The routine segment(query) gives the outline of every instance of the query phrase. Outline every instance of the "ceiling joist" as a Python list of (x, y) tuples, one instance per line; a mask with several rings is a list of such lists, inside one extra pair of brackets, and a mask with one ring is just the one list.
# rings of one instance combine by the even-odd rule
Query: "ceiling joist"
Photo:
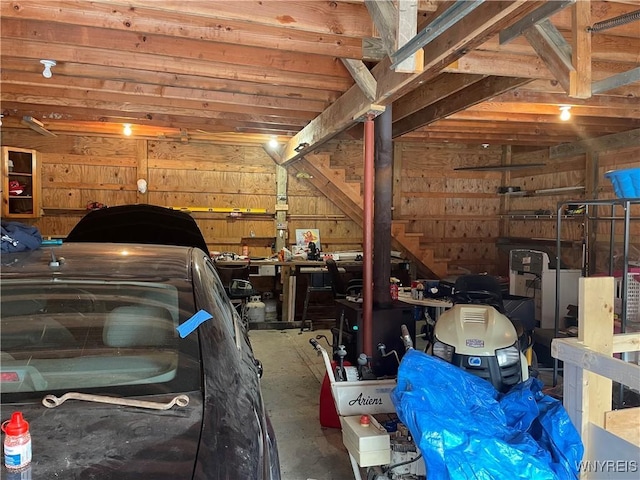
[[(640, 68), (637, 60), (640, 49), (637, 2), (630, 0), (391, 0), (366, 4), (365, 0), (245, 1), (112, 0), (23, 0), (0, 3), (0, 97), (4, 127), (23, 128), (22, 116), (37, 118), (49, 131), (59, 134), (121, 135), (122, 123), (132, 123), (136, 137), (180, 139), (182, 130), (190, 142), (213, 138), (263, 144), (272, 134), (288, 144), (281, 155), (285, 163), (314, 150), (329, 138), (362, 138), (357, 122), (392, 105), (396, 131), (412, 130), (394, 140), (497, 143), (505, 145), (552, 145), (640, 127)], [(423, 59), (406, 71), (394, 70), (405, 54)], [(52, 78), (42, 78), (42, 58), (57, 61)], [(558, 120), (558, 104), (572, 105), (571, 122)], [(522, 33), (529, 29), (542, 38), (536, 51)], [(488, 87), (500, 83), (508, 90), (503, 93)]]

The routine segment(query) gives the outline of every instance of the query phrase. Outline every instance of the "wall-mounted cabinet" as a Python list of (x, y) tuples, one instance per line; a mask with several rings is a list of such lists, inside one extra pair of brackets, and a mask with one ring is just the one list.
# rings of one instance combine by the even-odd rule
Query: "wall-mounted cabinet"
[(38, 218), (41, 214), (41, 184), (40, 171), (36, 150), (8, 147), (4, 146), (2, 150), (2, 218), (11, 219)]

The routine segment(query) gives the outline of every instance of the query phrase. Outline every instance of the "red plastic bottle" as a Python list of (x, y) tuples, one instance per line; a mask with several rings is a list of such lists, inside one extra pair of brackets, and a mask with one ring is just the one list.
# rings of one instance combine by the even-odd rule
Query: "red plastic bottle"
[(29, 431), (29, 423), (25, 421), (21, 412), (14, 412), (9, 420), (2, 423), (1, 429), (5, 433), (4, 446), (5, 465), (8, 471), (19, 471), (26, 468), (31, 462), (32, 457), (31, 442), (31, 437)]
[(397, 283), (396, 282), (392, 282), (390, 285), (390, 291), (391, 299), (394, 300), (398, 300), (399, 294), (399, 288)]

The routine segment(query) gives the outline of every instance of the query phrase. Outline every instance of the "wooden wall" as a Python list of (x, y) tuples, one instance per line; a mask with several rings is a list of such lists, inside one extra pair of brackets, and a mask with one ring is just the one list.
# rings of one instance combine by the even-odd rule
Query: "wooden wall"
[[(509, 147), (398, 142), (394, 146), (394, 177), (393, 220), (406, 222), (406, 231), (422, 233), (421, 242), (435, 249), (436, 257), (450, 259), (450, 272), (460, 269), (503, 275), (508, 273), (506, 250), (524, 239), (555, 249), (556, 223), (554, 216), (559, 201), (614, 197), (609, 181), (604, 179), (604, 171), (639, 166), (640, 150), (636, 140), (622, 141), (585, 145), (579, 144), (530, 152), (513, 153)], [(193, 213), (212, 251), (229, 251), (241, 253), (243, 242), (249, 245), (251, 256), (270, 256), (275, 238), (276, 166), (260, 145), (238, 145), (84, 136), (45, 137), (27, 129), (2, 129), (2, 145), (37, 149), (42, 167), (42, 193), (44, 216), (35, 222), (45, 236), (65, 236), (86, 212), (86, 203), (94, 201), (110, 206), (134, 203), (146, 203), (171, 207), (208, 207), (265, 209), (267, 214), (244, 215), (238, 218), (220, 213)], [(306, 179), (303, 173), (288, 175), (287, 244), (295, 243), (295, 229), (319, 228), (324, 251), (362, 250), (362, 227), (352, 221)], [(327, 143), (318, 152), (330, 154), (332, 168), (345, 168), (348, 181), (363, 182), (362, 142), (341, 140)], [(562, 258), (575, 268), (581, 257), (583, 225), (580, 219), (567, 219), (563, 224), (562, 237), (567, 246)], [(557, 188), (580, 187), (584, 189), (551, 194), (498, 195), (499, 186), (517, 186), (528, 192)], [(488, 165), (513, 165), (511, 170), (478, 171), (455, 169)], [(605, 244), (608, 222), (596, 223), (598, 248)], [(140, 195), (135, 184), (140, 177), (148, 181), (148, 192)], [(520, 169), (517, 165), (544, 162), (545, 167)], [(640, 238), (639, 221), (632, 224), (632, 238)], [(521, 212), (547, 212), (536, 218)], [(622, 226), (618, 225), (616, 235), (619, 241)]]
[[(274, 215), (276, 200), (276, 165), (260, 145), (226, 145), (206, 143), (132, 139), (114, 137), (72, 136), (44, 137), (28, 129), (2, 129), (2, 145), (37, 149), (42, 172), (42, 199), (44, 216), (34, 222), (45, 236), (64, 237), (87, 211), (88, 202), (99, 202), (109, 206), (137, 203), (145, 203), (170, 207), (207, 207), (264, 209), (267, 214), (253, 214), (234, 217), (224, 213), (192, 213), (204, 234), (211, 251), (242, 252), (242, 244), (248, 244), (251, 256), (271, 256), (276, 233)], [(332, 250), (361, 249), (362, 229), (345, 216), (325, 196), (302, 178), (288, 176), (289, 243), (295, 242), (295, 228), (320, 228), (323, 244)], [(138, 193), (136, 181), (141, 178), (148, 182), (148, 192), (143, 194)]]

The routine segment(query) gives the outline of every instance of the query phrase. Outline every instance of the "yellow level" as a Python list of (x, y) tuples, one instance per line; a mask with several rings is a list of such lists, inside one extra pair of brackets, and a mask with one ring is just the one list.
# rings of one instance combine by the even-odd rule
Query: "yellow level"
[(253, 214), (262, 214), (267, 213), (267, 209), (248, 208), (214, 207), (170, 207), (174, 210), (178, 210), (188, 212), (199, 212), (222, 213), (230, 213)]

